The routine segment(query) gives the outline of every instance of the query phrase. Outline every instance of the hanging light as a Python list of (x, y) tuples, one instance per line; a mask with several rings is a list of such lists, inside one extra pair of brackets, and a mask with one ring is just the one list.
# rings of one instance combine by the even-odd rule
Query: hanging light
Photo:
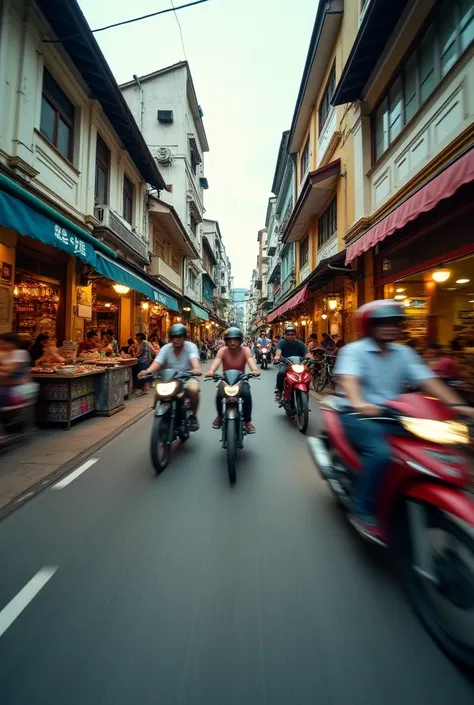
[(470, 282), (470, 279), (466, 278), (462, 278), (457, 280), (456, 279), (456, 284), (466, 284)]
[(451, 272), (449, 269), (443, 268), (442, 269), (436, 270), (432, 273), (432, 279), (437, 283), (443, 283), (447, 281), (450, 277), (451, 276)]
[(401, 288), (397, 288), (396, 291), (397, 294), (405, 292), (406, 289), (402, 287)]
[(337, 299), (333, 298), (332, 298), (328, 300), (328, 308), (332, 311), (334, 311), (337, 307)]
[(115, 284), (114, 283), (113, 288), (117, 294), (121, 295), (125, 295), (126, 294), (130, 291), (130, 287), (125, 286), (121, 284)]
[(395, 296), (394, 299), (398, 301), (402, 301), (402, 300), (406, 299), (406, 295), (402, 294), (399, 294)]
[(184, 306), (182, 310), (184, 311), (182, 312), (189, 312), (191, 311), (191, 307), (187, 306)]
[(141, 303), (141, 307), (144, 311), (149, 309), (149, 302), (147, 301), (142, 301)]
[(321, 317), (324, 321), (325, 320), (327, 319), (327, 314), (325, 313), (323, 313)]
[(111, 303), (109, 302), (107, 302), (103, 305), (108, 308), (112, 307), (111, 306)]
[(15, 286), (13, 291), (14, 295), (14, 296), (18, 296), (19, 294), (19, 287), (17, 286)]

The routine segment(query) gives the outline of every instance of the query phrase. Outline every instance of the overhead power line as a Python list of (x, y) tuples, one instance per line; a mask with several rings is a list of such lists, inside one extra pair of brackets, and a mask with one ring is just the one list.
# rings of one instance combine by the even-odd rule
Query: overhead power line
[[(96, 33), (137, 22), (164, 14), (172, 12), (176, 15), (176, 11), (198, 5), (210, 0), (196, 0), (179, 6), (175, 6), (151, 13), (112, 24), (92, 30), (92, 33)], [(82, 35), (69, 35), (58, 39), (43, 39), (44, 43), (49, 43), (53, 44), (57, 43), (61, 43), (68, 40)]]
[(209, 0), (195, 0), (183, 5), (178, 6), (169, 8), (142, 16), (123, 21), (116, 23), (92, 30), (93, 34), (99, 32), (125, 25), (140, 21), (171, 12), (177, 13), (176, 11), (207, 2)]
[(181, 24), (178, 17), (176, 10), (180, 8), (175, 8), (174, 2), (175, 1), (171, 0), (171, 4), (178, 26), (181, 40), (182, 50), (183, 48), (184, 59), (187, 61), (186, 49), (185, 48), (183, 34)]

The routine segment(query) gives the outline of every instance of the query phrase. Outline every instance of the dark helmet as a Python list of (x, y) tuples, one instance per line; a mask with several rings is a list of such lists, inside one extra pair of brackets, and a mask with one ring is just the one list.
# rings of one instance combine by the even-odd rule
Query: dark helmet
[(242, 332), (239, 328), (235, 327), (229, 327), (225, 332), (224, 336), (224, 340), (234, 339), (238, 339), (241, 341), (243, 340), (243, 336)]
[(404, 317), (404, 311), (402, 306), (396, 301), (391, 298), (386, 300), (376, 300), (363, 305), (357, 312), (357, 319), (360, 332), (365, 337), (371, 336), (374, 325), (380, 322), (389, 320), (399, 324), (403, 323)]
[(186, 326), (180, 323), (176, 323), (171, 326), (169, 330), (169, 337), (187, 337), (188, 332)]
[(296, 335), (296, 329), (294, 326), (290, 325), (286, 327), (284, 333), (285, 331), (285, 335), (289, 333), (295, 333)]

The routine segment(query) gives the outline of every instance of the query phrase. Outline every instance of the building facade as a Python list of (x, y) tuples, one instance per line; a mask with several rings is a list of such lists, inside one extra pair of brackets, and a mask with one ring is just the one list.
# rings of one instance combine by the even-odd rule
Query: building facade
[[(407, 319), (406, 334), (421, 350), (429, 341), (446, 345), (456, 337), (466, 349), (474, 346), (474, 239), (472, 232), (474, 182), (474, 1), (418, 0), (387, 5), (379, 0), (371, 0), (365, 9), (356, 38), (332, 99), (342, 109), (349, 103), (353, 113), (355, 218), (345, 237), (347, 247), (346, 262), (364, 274), (364, 283), (359, 292), (359, 302), (379, 298), (396, 298), (405, 305)], [(377, 49), (367, 49), (375, 36)]]
[(167, 186), (159, 195), (162, 202), (173, 208), (181, 225), (179, 239), (187, 244), (179, 249), (177, 239), (168, 238), (168, 253), (172, 249), (171, 258), (175, 257), (175, 268), (160, 256), (163, 251), (160, 244), (166, 236), (157, 214), (152, 207), (152, 221), (156, 247), (152, 252), (161, 267), (171, 266), (175, 273), (175, 282), (179, 281), (190, 312), (189, 320), (193, 327), (193, 334), (197, 335), (197, 330), (209, 322), (209, 312), (202, 303), (212, 301), (213, 280), (209, 273), (216, 263), (208, 264), (214, 257), (208, 246), (203, 244), (204, 192), (209, 186), (204, 175), (204, 153), (209, 151), (202, 110), (198, 102), (188, 62), (180, 63), (134, 79), (122, 85), (121, 90), (159, 167)]
[(148, 217), (148, 183), (158, 195), (166, 185), (76, 1), (51, 3), (7, 0), (0, 5), (0, 252), (3, 264), (0, 291), (3, 300), (1, 330), (15, 330), (29, 338), (45, 332), (61, 344), (64, 339), (81, 340), (88, 328), (110, 329), (123, 341), (141, 327), (141, 300), (158, 302), (172, 319), (180, 310), (172, 288), (158, 286), (146, 271), (150, 261), (150, 233)]

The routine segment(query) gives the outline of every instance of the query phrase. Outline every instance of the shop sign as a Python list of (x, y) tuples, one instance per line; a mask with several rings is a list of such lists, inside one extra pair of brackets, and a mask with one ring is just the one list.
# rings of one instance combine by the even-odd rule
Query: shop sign
[(168, 297), (161, 293), (155, 289), (153, 289), (153, 292), (154, 300), (159, 303), (165, 306), (165, 308), (168, 304)]
[(54, 226), (54, 234), (57, 240), (59, 240), (66, 248), (71, 254), (84, 258), (86, 257), (86, 242), (74, 235), (70, 235), (66, 229), (56, 224)]

